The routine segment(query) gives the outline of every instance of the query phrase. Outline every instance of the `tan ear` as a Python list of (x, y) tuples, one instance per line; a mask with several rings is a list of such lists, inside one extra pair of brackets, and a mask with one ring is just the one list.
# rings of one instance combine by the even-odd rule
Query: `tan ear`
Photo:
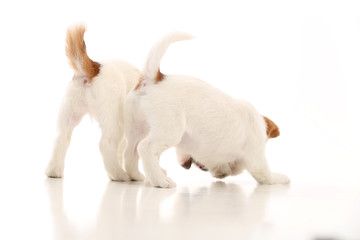
[(267, 117), (263, 116), (267, 126), (267, 134), (268, 138), (275, 138), (279, 136), (280, 134), (280, 132), (278, 127), (273, 121), (268, 118)]

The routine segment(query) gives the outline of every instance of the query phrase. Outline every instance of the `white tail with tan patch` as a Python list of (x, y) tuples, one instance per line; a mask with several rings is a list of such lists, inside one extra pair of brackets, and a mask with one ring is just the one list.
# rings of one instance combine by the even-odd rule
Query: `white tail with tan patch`
[(161, 81), (164, 77), (162, 73), (161, 75), (160, 68), (160, 64), (161, 60), (165, 53), (168, 47), (173, 43), (180, 41), (193, 39), (194, 37), (191, 35), (187, 33), (181, 32), (174, 32), (169, 34), (156, 43), (151, 50), (148, 56), (147, 62), (146, 62), (144, 70), (144, 83), (146, 86), (147, 82), (147, 81), (156, 83)]
[(100, 71), (100, 64), (90, 59), (87, 54), (85, 41), (84, 40), (84, 35), (87, 28), (83, 25), (75, 25), (68, 28), (66, 38), (66, 54), (70, 62), (70, 64), (74, 71), (86, 76), (88, 83), (91, 83), (92, 79), (98, 75)]

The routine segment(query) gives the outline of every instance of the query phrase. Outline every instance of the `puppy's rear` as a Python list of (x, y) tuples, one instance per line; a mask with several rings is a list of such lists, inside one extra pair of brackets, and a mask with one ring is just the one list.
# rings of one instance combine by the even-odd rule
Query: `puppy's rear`
[(87, 54), (85, 41), (84, 40), (84, 35), (87, 28), (83, 25), (74, 25), (76, 26), (69, 27), (67, 31), (66, 40), (66, 54), (70, 62), (71, 66), (75, 72), (85, 76), (88, 83), (91, 83), (93, 78), (99, 74), (100, 70), (100, 64), (90, 59)]

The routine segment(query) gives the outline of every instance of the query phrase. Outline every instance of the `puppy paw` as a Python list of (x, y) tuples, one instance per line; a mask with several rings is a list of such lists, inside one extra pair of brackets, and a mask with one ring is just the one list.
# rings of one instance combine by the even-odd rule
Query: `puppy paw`
[(272, 173), (272, 179), (271, 184), (288, 184), (290, 183), (290, 179), (285, 175), (277, 173)]
[(149, 179), (151, 185), (155, 187), (162, 188), (172, 188), (176, 187), (176, 185), (174, 181), (170, 178), (165, 176), (166, 177), (163, 177), (155, 179)]
[(128, 173), (131, 180), (132, 181), (144, 181), (145, 179), (144, 175), (142, 173), (138, 172), (133, 172), (135, 173)]
[(228, 175), (229, 177), (229, 174), (225, 172), (219, 171), (214, 171), (216, 172), (211, 172), (212, 176), (219, 179), (223, 179), (227, 177)]
[(109, 176), (110, 180), (115, 181), (121, 181), (126, 182), (131, 181), (131, 178), (123, 171), (119, 171), (116, 173), (108, 173), (108, 178)]
[(52, 166), (48, 166), (45, 171), (45, 174), (50, 178), (63, 178), (64, 173), (63, 168), (56, 167)]

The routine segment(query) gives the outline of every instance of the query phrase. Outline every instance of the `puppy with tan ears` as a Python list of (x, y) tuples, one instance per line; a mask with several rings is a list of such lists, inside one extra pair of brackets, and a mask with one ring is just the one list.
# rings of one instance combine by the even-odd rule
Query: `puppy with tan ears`
[(159, 69), (161, 59), (171, 43), (193, 38), (185, 33), (172, 33), (165, 37), (153, 47), (148, 57), (144, 71), (144, 78), (126, 100), (126, 135), (128, 139), (128, 146), (125, 152), (125, 168), (131, 179), (140, 180), (144, 178), (138, 169), (139, 154), (142, 159), (145, 175), (153, 186), (167, 188), (175, 187), (175, 184), (160, 167), (159, 158), (162, 152), (171, 147), (176, 147), (179, 162), (182, 166), (190, 159), (195, 159), (197, 163), (210, 171), (213, 176), (221, 178), (230, 175), (237, 175), (245, 169), (261, 184), (289, 184), (289, 178), (284, 175), (271, 172), (265, 157), (265, 147), (268, 137), (276, 137), (279, 132), (275, 124), (270, 120), (260, 115), (251, 104), (242, 100), (234, 99), (203, 81), (189, 76), (179, 75), (163, 75)]
[(127, 181), (129, 178), (122, 167), (122, 159), (126, 144), (124, 133), (124, 101), (127, 94), (135, 88), (141, 76), (141, 72), (130, 64), (121, 60), (110, 60), (99, 63), (92, 60), (88, 57), (84, 40), (85, 26), (81, 25), (77, 25), (69, 28), (67, 32), (66, 41), (66, 54), (74, 71), (74, 76), (68, 87), (58, 118), (58, 135), (56, 139), (52, 157), (46, 169), (46, 175), (50, 177), (63, 177), (64, 169), (64, 161), (67, 149), (69, 145), (73, 130), (78, 125), (85, 114), (89, 114), (98, 122), (102, 132), (102, 136), (100, 142), (100, 149), (103, 159), (105, 168), (111, 180)]

